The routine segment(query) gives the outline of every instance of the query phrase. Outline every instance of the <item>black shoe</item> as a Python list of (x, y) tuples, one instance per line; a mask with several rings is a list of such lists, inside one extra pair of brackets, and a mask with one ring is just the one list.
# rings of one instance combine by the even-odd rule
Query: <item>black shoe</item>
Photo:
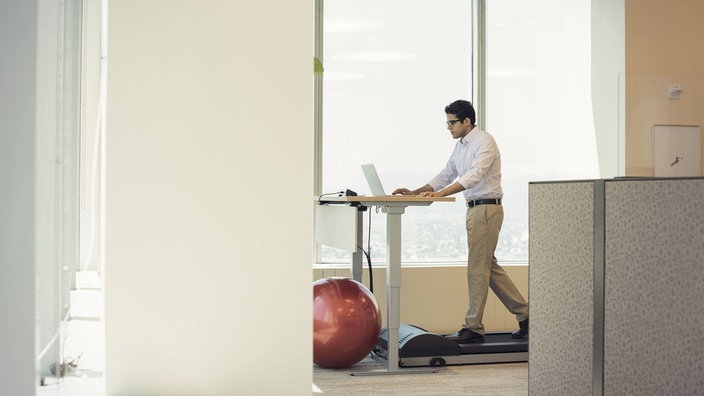
[(445, 337), (450, 340), (454, 341), (458, 343), (484, 343), (484, 336), (481, 334), (472, 331), (466, 328), (462, 328), (458, 333)]
[(511, 334), (511, 337), (515, 339), (519, 338), (523, 338), (523, 337), (528, 335), (529, 331), (529, 319), (525, 319), (525, 320), (519, 322), (519, 329)]

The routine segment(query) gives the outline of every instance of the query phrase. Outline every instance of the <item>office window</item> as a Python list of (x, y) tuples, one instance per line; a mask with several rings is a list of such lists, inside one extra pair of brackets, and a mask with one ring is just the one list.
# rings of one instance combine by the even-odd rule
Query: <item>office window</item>
[[(351, 189), (360, 194), (370, 194), (359, 164), (375, 163), (387, 193), (398, 187), (416, 188), (424, 184), (444, 166), (455, 143), (445, 126), (444, 106), (457, 98), (473, 100), (472, 0), (445, 0), (437, 2), (414, 0), (324, 0), (322, 193)], [(486, 8), (486, 128), (497, 139), (502, 155), (505, 218), (496, 254), (499, 261), (525, 263), (528, 259), (528, 181), (598, 177), (596, 146), (591, 110), (590, 63), (590, 0), (550, 1), (490, 0)], [(466, 260), (465, 209), (462, 194), (455, 194), (456, 204), (436, 203), (428, 207), (408, 208), (403, 218), (403, 263), (462, 263)], [(372, 211), (365, 214), (365, 250), (371, 221), (371, 249), (373, 262), (385, 262), (385, 215)], [(349, 253), (323, 246), (321, 262), (349, 262)]]
[[(375, 163), (387, 193), (398, 187), (416, 188), (424, 184), (443, 167), (454, 144), (445, 126), (444, 106), (455, 99), (472, 97), (472, 27), (471, 1), (463, 0), (424, 1), (412, 0), (324, 0), (323, 79), (323, 194), (348, 188), (360, 194), (370, 194), (359, 165), (365, 163)], [(466, 253), (462, 202), (455, 204), (437, 203), (425, 208), (409, 208), (403, 218), (403, 262), (463, 260)], [(373, 212), (371, 216), (372, 228), (372, 258), (375, 262), (385, 260), (385, 215)], [(322, 247), (322, 262), (349, 261), (349, 254), (333, 248)], [(367, 237), (369, 215), (365, 215), (365, 242)]]

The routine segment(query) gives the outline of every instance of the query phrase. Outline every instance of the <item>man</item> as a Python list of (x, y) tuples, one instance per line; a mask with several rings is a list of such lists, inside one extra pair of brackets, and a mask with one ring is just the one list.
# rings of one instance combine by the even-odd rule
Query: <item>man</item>
[(482, 321), (489, 286), (510, 312), (514, 314), (519, 322), (519, 329), (511, 334), (513, 338), (522, 338), (528, 334), (528, 305), (502, 267), (498, 265), (494, 254), (504, 216), (501, 202), (503, 195), (501, 184), (501, 160), (499, 150), (493, 136), (475, 126), (475, 111), (470, 101), (458, 100), (446, 106), (447, 127), (453, 138), (458, 140), (445, 168), (427, 184), (414, 190), (403, 188), (396, 189), (392, 194), (417, 195), (428, 197), (442, 197), (451, 195), (462, 191), (467, 202), (466, 223), (468, 250), (468, 260), (467, 273), (469, 296), (469, 307), (467, 311), (464, 324), (457, 334), (447, 337), (460, 343), (483, 343), (485, 330)]

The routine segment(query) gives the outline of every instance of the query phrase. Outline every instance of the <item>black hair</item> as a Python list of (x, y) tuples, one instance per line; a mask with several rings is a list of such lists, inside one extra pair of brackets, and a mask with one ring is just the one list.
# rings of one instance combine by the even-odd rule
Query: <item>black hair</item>
[(463, 121), (464, 119), (469, 118), (473, 126), (476, 120), (475, 110), (470, 102), (465, 100), (456, 100), (445, 107), (445, 114), (453, 114), (457, 116), (459, 120)]

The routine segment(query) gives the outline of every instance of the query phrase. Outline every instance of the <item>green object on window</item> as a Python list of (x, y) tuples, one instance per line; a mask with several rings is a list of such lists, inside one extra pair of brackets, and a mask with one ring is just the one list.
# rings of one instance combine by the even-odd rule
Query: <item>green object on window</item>
[(316, 57), (314, 57), (314, 74), (317, 75), (323, 75), (324, 69), (322, 64), (320, 60)]

